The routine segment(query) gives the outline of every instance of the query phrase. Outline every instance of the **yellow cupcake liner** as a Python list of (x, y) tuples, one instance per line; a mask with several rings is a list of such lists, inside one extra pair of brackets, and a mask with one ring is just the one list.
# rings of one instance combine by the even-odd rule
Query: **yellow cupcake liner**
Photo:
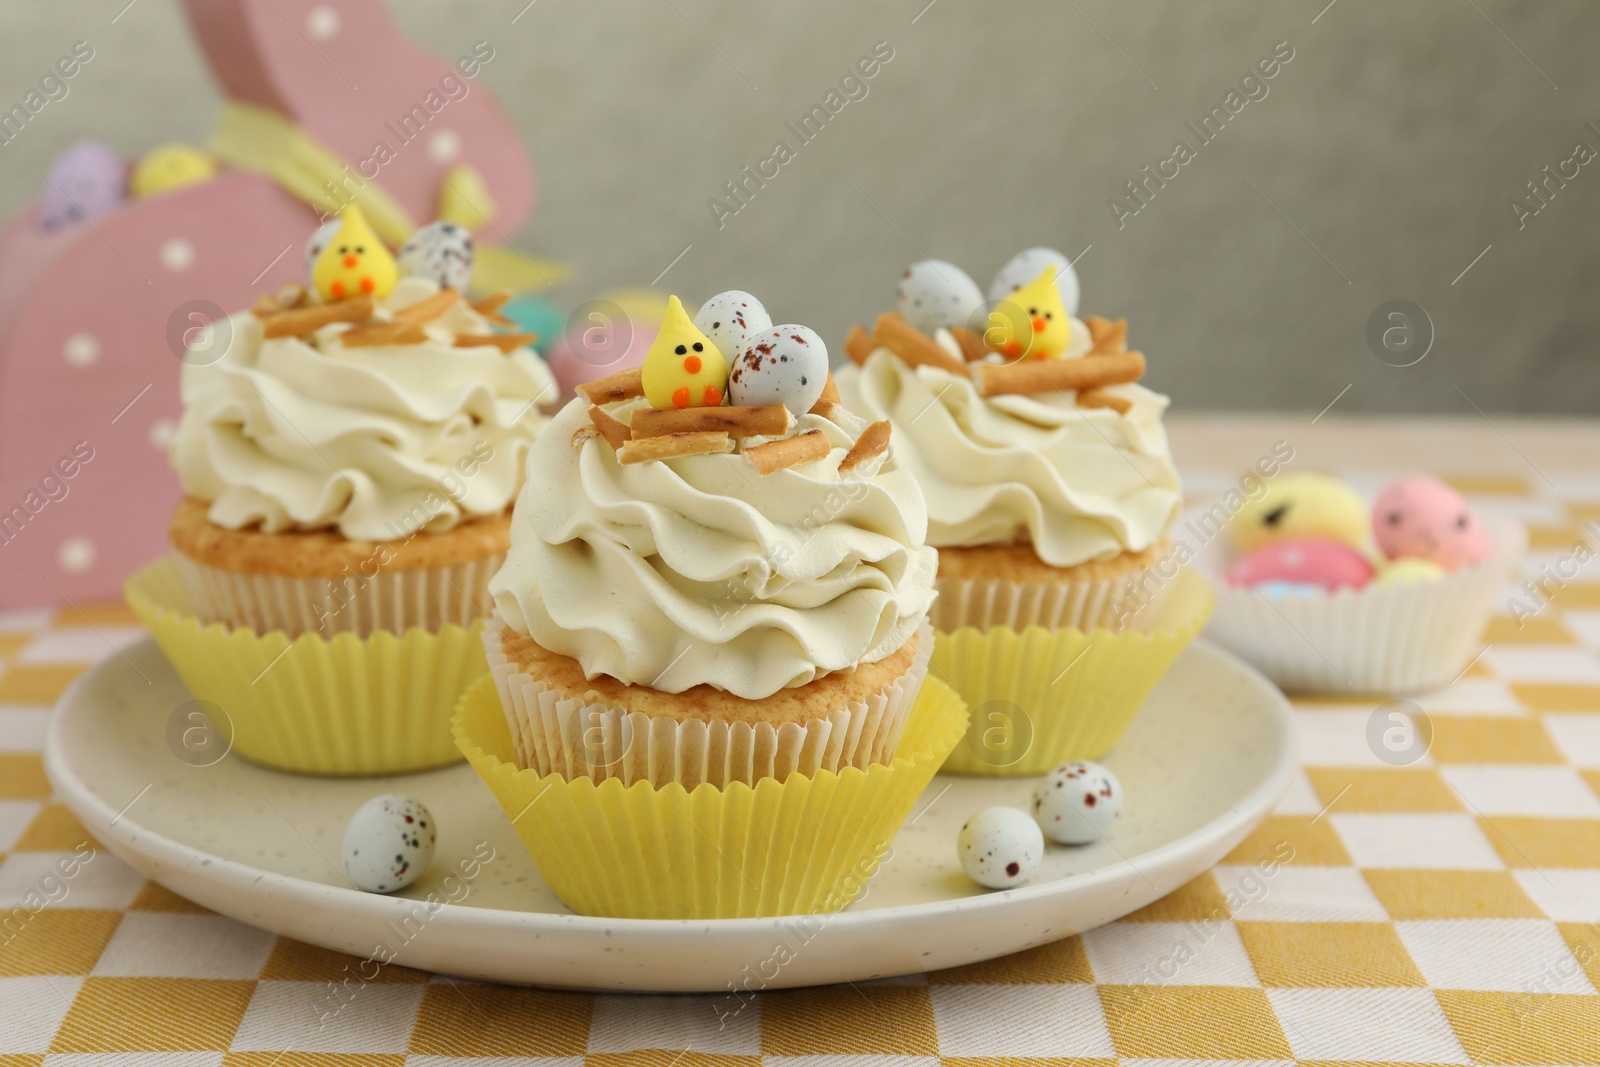
[(484, 678), (463, 694), (453, 721), (457, 745), (491, 789), (550, 888), (564, 904), (579, 914), (626, 918), (740, 918), (839, 911), (858, 896), (889, 850), (893, 838), (945, 757), (966, 730), (966, 707), (950, 688), (932, 679), (925, 682), (909, 715), (896, 756), (890, 764), (757, 781), (754, 787), (736, 782), (723, 789), (703, 783), (690, 792), (675, 782), (658, 788), (643, 780), (627, 787), (615, 777), (599, 783), (517, 768), (507, 722), (492, 678)]
[(997, 627), (938, 632), (929, 675), (951, 685), (971, 709), (970, 726), (941, 769), (946, 773), (1008, 777), (1041, 775), (1063, 761), (1101, 758), (1115, 746), (1160, 678), (1205, 624), (1216, 599), (1210, 581), (1187, 566), (1171, 581), (1150, 620), (1150, 632), (1125, 631)]
[(329, 638), (306, 633), (291, 641), (281, 629), (262, 634), (246, 628), (202, 623), (195, 615), (176, 562), (169, 556), (144, 567), (125, 583), (125, 597), (194, 696), (220, 709), (219, 731), (231, 732), (232, 750), (249, 761), (280, 770), (319, 775), (352, 776), (403, 773), (456, 763), (462, 758), (453, 741), (449, 718), (460, 692), (488, 671), (481, 637), (482, 621), (467, 627), (449, 624), (435, 631), (414, 627), (400, 634), (381, 630), (364, 639), (346, 631)]

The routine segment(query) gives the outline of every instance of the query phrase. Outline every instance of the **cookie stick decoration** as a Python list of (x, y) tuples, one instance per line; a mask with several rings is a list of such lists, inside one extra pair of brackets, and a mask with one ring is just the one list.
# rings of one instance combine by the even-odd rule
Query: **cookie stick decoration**
[(723, 403), (727, 382), (728, 368), (722, 352), (691, 322), (678, 297), (671, 296), (657, 337), (646, 354), (641, 370), (641, 381), (644, 395), (653, 408), (715, 407)]
[(393, 292), (398, 276), (397, 267), (393, 256), (367, 222), (359, 207), (353, 204), (346, 207), (341, 215), (341, 224), (316, 259), (311, 281), (324, 301), (335, 301), (363, 295), (381, 299)]

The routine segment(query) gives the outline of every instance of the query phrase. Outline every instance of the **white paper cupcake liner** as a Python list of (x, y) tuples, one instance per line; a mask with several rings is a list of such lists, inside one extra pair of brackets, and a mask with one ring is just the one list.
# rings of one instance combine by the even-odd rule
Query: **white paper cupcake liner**
[(372, 577), (302, 578), (232, 572), (203, 564), (177, 553), (175, 557), (197, 619), (202, 622), (247, 628), (263, 634), (279, 629), (292, 639), (308, 632), (326, 637), (345, 632), (364, 638), (382, 630), (399, 634), (416, 626), (434, 632), (450, 624), (466, 627), (484, 618), (493, 608), (487, 582), (505, 560), (504, 552), (444, 567), (380, 571)]
[(1283, 689), (1302, 692), (1395, 694), (1430, 690), (1449, 685), (1482, 649), (1482, 636), (1496, 600), (1526, 547), (1526, 533), (1520, 522), (1501, 516), (1482, 516), (1494, 549), (1492, 559), (1435, 581), (1320, 592), (1301, 598), (1268, 599), (1251, 589), (1229, 586), (1222, 578), (1231, 560), (1221, 536), (1205, 547), (1197, 560), (1217, 581), (1217, 605), (1206, 634), (1259, 669)]
[(936, 579), (937, 596), (929, 615), (936, 629), (949, 633), (966, 626), (983, 630), (1004, 626), (1021, 631), (1032, 625), (1051, 630), (1074, 628), (1088, 633), (1098, 629), (1147, 631), (1159, 595), (1129, 596), (1129, 589), (1143, 585), (1150, 572), (1144, 568), (1111, 578), (1041, 582), (1021, 582), (992, 579)]
[(615, 777), (627, 785), (642, 781), (660, 787), (675, 781), (691, 790), (703, 782), (721, 788), (735, 782), (751, 785), (764, 778), (778, 779), (885, 763), (893, 758), (906, 718), (926, 675), (934, 644), (932, 629), (926, 622), (919, 630), (912, 665), (900, 677), (870, 698), (828, 711), (802, 724), (734, 723), (653, 717), (609, 704), (582, 699), (519, 670), (504, 651), (500, 637), (501, 620), (495, 614), (483, 632), (490, 670), (499, 692), (519, 767), (543, 774), (557, 773), (569, 781), (585, 777), (597, 783)]

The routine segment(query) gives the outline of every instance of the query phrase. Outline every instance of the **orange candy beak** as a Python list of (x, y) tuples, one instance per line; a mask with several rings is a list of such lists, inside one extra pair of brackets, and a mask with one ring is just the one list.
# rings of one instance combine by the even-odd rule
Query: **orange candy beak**
[(347, 254), (343, 259), (343, 265), (347, 268), (353, 268), (357, 266), (359, 262), (359, 258), (353, 254)]
[(1041, 317), (1035, 317), (1031, 320), (1033, 332), (1040, 333), (1046, 329), (1047, 323), (1045, 319)]

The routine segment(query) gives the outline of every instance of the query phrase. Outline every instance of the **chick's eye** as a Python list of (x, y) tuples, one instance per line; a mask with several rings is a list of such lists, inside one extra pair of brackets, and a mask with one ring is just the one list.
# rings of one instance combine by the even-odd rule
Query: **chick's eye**
[(687, 350), (685, 346), (680, 344), (675, 349), (675, 354), (682, 355), (686, 354)]
[(1457, 528), (1463, 530), (1467, 529), (1470, 523), (1469, 515), (1463, 513), (1456, 518), (1455, 524)]
[(1031, 316), (1035, 316), (1038, 315), (1038, 310), (1035, 308), (1029, 308), (1027, 313)]
[(1262, 520), (1264, 524), (1270, 527), (1275, 527), (1281, 522), (1289, 510), (1289, 506), (1286, 504), (1278, 507), (1268, 512), (1263, 516)]
[(696, 342), (692, 345), (693, 351), (698, 352), (703, 352), (703, 344), (700, 342)]
[(345, 254), (349, 252), (349, 247), (341, 245), (337, 251), (341, 254)]
[(1396, 526), (1400, 525), (1402, 521), (1402, 514), (1396, 510), (1387, 514), (1386, 519), (1387, 523), (1392, 526)]
[(355, 249), (356, 254), (364, 254), (364, 246), (357, 245)]
[(1053, 320), (1053, 313), (1049, 312), (1045, 312), (1044, 317), (1047, 321)]

